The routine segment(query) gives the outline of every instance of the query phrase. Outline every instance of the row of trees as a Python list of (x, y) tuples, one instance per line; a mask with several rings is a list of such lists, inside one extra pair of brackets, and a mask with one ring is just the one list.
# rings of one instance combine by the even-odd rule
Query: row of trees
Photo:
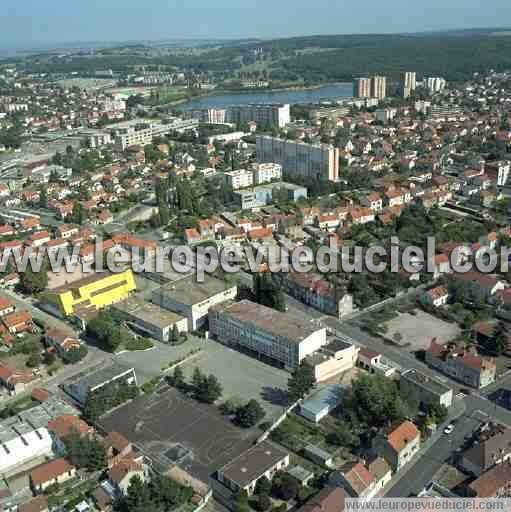
[(253, 399), (244, 404), (240, 402), (240, 400), (236, 398), (231, 398), (221, 405), (221, 411), (225, 414), (234, 416), (234, 422), (239, 426), (243, 428), (250, 428), (256, 425), (264, 418), (266, 413), (257, 400)]
[(104, 414), (114, 408), (128, 401), (136, 398), (139, 394), (139, 390), (135, 384), (129, 384), (124, 381), (113, 383), (104, 386), (94, 393), (90, 393), (86, 400), (84, 407), (84, 416), (92, 421), (96, 420)]
[(145, 482), (136, 474), (131, 480), (126, 495), (115, 502), (114, 507), (117, 512), (155, 512), (175, 510), (180, 506), (190, 501), (193, 495), (193, 491), (191, 487), (185, 487), (165, 476), (157, 475), (153, 476), (150, 481)]
[(223, 390), (221, 385), (217, 378), (212, 373), (208, 376), (203, 373), (197, 366), (193, 373), (191, 382), (189, 384), (186, 380), (182, 369), (180, 365), (176, 366), (172, 375), (168, 380), (172, 385), (181, 390), (187, 392), (191, 391), (196, 399), (204, 403), (213, 403), (221, 397)]
[(264, 272), (255, 275), (253, 280), (254, 296), (255, 301), (258, 303), (277, 310), (277, 311), (286, 312), (286, 307), (285, 296), (280, 285), (278, 284), (270, 273)]

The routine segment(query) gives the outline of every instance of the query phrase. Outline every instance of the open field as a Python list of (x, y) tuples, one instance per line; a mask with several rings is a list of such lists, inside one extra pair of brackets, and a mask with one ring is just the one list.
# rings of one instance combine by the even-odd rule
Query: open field
[(399, 333), (402, 338), (398, 341), (398, 345), (405, 346), (411, 351), (423, 350), (428, 348), (432, 338), (436, 338), (438, 342), (444, 343), (458, 336), (461, 332), (457, 324), (443, 321), (417, 308), (415, 316), (409, 313), (400, 314), (386, 323), (388, 329), (386, 335), (396, 341), (395, 334)]

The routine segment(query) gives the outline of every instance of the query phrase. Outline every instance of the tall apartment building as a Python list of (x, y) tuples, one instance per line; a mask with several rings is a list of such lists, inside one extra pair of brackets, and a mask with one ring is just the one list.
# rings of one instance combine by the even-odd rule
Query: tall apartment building
[(282, 166), (282, 173), (291, 180), (294, 178), (304, 178), (335, 181), (339, 176), (339, 149), (331, 145), (321, 144), (310, 144), (268, 136), (258, 135), (256, 138), (256, 157), (258, 163), (276, 163)]
[(280, 180), (282, 176), (282, 167), (280, 164), (272, 163), (262, 163), (260, 164), (253, 164), (252, 168), (253, 176), (253, 180), (254, 184), (259, 185), (265, 183), (271, 182), (273, 180)]
[(244, 124), (252, 121), (263, 127), (270, 127), (275, 126), (281, 128), (285, 127), (291, 121), (289, 104), (250, 104), (246, 105), (231, 106), (228, 110), (228, 118), (229, 122), (237, 124)]
[(220, 341), (229, 345), (238, 346), (250, 351), (259, 357), (265, 357), (277, 362), (287, 369), (292, 369), (298, 366), (308, 355), (312, 354), (327, 343), (326, 328), (319, 328), (310, 322), (247, 300), (243, 300), (236, 303), (211, 308), (209, 312), (209, 325), (211, 334)]
[(213, 108), (209, 109), (205, 109), (193, 110), (188, 113), (192, 118), (197, 119), (202, 123), (215, 124), (225, 124), (227, 121), (227, 109), (218, 109)]
[(446, 81), (444, 78), (440, 77), (429, 77), (424, 79), (423, 83), (424, 85), (428, 90), (431, 94), (443, 91), (445, 89), (446, 85)]
[(401, 93), (404, 98), (410, 97), (412, 93), (416, 90), (416, 72), (404, 72), (401, 77), (401, 82), (400, 87)]
[(249, 187), (253, 185), (253, 174), (250, 170), (240, 169), (230, 172), (226, 172), (224, 175), (226, 182), (233, 190)]
[(371, 79), (364, 77), (354, 79), (353, 86), (353, 96), (356, 98), (367, 98), (371, 97)]
[(373, 76), (371, 79), (371, 97), (382, 99), (386, 97), (386, 76)]

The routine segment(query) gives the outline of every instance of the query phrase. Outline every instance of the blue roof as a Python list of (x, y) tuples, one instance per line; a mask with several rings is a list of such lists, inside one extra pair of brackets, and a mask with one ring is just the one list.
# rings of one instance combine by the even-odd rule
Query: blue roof
[(323, 387), (301, 403), (300, 408), (305, 409), (313, 414), (318, 414), (325, 410), (331, 411), (340, 404), (342, 400), (343, 389), (342, 385), (335, 384), (331, 385), (327, 385)]

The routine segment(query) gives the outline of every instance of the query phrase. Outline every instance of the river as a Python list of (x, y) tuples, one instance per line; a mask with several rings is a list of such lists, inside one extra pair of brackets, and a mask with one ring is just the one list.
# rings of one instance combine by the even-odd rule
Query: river
[(185, 110), (211, 108), (223, 108), (234, 105), (253, 104), (282, 103), (296, 104), (317, 103), (321, 101), (325, 101), (352, 97), (352, 83), (340, 83), (327, 85), (312, 89), (305, 89), (274, 91), (258, 91), (243, 93), (231, 93), (207, 96), (193, 99), (188, 102), (179, 106)]

